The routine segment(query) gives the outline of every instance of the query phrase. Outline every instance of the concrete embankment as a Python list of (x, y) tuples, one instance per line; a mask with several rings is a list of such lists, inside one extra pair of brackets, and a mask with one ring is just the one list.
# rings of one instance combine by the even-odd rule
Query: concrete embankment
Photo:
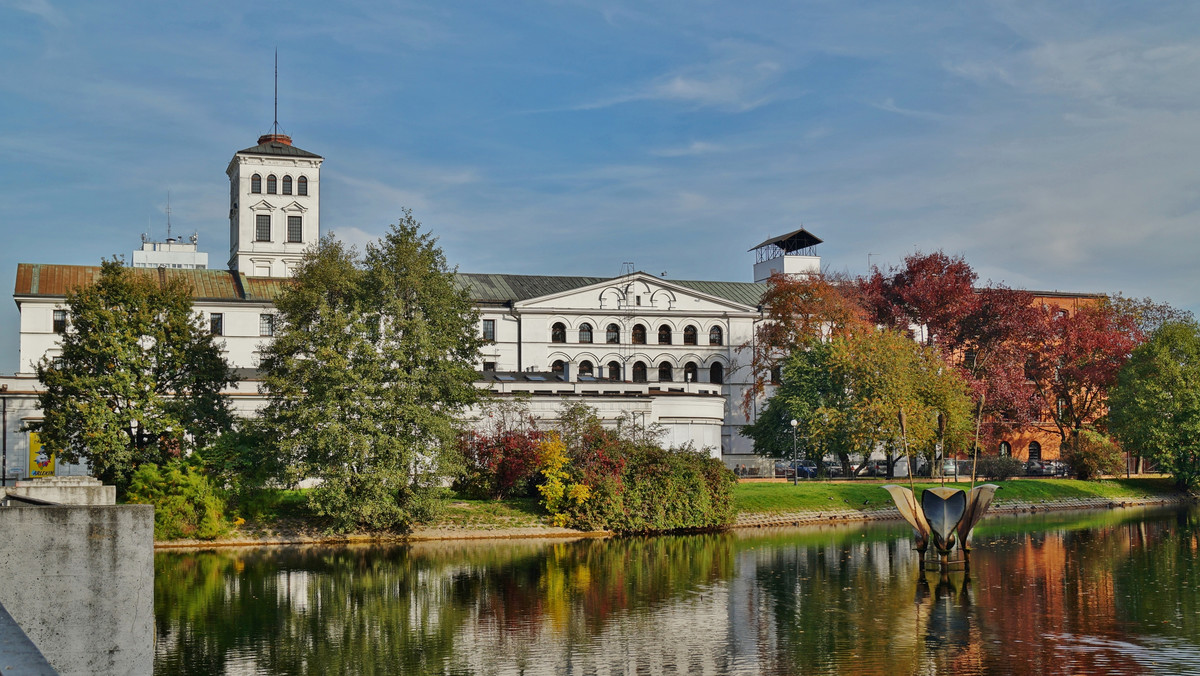
[[(304, 544), (354, 544), (449, 540), (520, 539), (552, 538), (569, 539), (611, 536), (608, 531), (585, 531), (547, 526), (507, 527), (501, 524), (473, 525), (439, 524), (435, 526), (417, 528), (408, 536), (368, 534), (328, 535), (315, 532), (279, 532), (264, 536), (245, 534), (214, 541), (176, 541), (155, 543), (157, 549), (265, 546)], [(897, 509), (891, 508), (863, 510), (846, 509), (743, 513), (737, 519), (732, 528), (744, 528), (813, 525), (865, 521), (897, 520), (901, 518)], [(1009, 514), (1091, 509), (1102, 509), (1188, 503), (1195, 499), (1183, 495), (1176, 497), (1132, 498), (1081, 498), (1034, 502), (1011, 501), (992, 505), (989, 514)]]
[[(895, 506), (890, 508), (865, 510), (841, 509), (822, 511), (809, 510), (792, 512), (746, 513), (739, 515), (734, 528), (747, 528), (776, 526), (826, 524), (853, 521), (901, 520), (901, 516)], [(1145, 498), (1075, 498), (1035, 502), (1013, 501), (993, 504), (987, 514), (1011, 514), (1090, 509), (1113, 509), (1117, 508), (1190, 503), (1196, 501), (1189, 496), (1180, 496)]]

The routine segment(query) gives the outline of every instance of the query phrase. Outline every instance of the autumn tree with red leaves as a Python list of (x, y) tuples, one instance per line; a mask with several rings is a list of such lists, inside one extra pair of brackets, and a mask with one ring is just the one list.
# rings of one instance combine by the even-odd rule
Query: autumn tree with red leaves
[(1117, 374), (1128, 360), (1134, 349), (1144, 342), (1146, 337), (1139, 325), (1137, 316), (1112, 303), (1102, 302), (1094, 306), (1078, 308), (1073, 314), (1054, 305), (1041, 310), (1046, 338), (1040, 349), (1031, 353), (1026, 372), (1033, 382), (1044, 415), (1055, 423), (1061, 438), (1065, 441), (1087, 425), (1101, 419), (1107, 411), (1108, 390), (1116, 383)]
[(755, 329), (753, 342), (739, 349), (750, 351), (751, 383), (744, 394), (743, 409), (749, 411), (754, 401), (764, 393), (767, 385), (776, 380), (782, 365), (792, 353), (812, 343), (833, 336), (842, 336), (871, 327), (867, 312), (856, 296), (857, 287), (845, 280), (823, 274), (795, 275), (775, 273), (768, 280), (762, 303), (766, 313)]

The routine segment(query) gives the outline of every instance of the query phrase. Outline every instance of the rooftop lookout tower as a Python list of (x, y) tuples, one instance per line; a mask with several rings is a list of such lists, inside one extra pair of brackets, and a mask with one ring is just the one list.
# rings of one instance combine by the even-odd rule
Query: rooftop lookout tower
[(778, 272), (789, 275), (807, 275), (820, 273), (821, 264), (820, 257), (814, 253), (812, 248), (823, 241), (803, 228), (780, 236), (770, 238), (751, 249), (756, 255), (756, 262), (754, 268), (754, 282), (764, 282), (773, 274)]

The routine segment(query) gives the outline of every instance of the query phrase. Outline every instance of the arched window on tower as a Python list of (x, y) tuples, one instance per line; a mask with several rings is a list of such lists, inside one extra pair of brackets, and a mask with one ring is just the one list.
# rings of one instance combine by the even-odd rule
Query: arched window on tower
[(580, 325), (578, 336), (579, 343), (593, 343), (593, 333), (591, 323), (584, 323)]
[(685, 382), (698, 382), (698, 368), (696, 362), (687, 362), (684, 368)]
[(684, 345), (697, 345), (698, 341), (698, 333), (697, 328), (693, 325), (687, 325), (684, 330)]
[(671, 344), (672, 340), (672, 330), (669, 325), (663, 324), (658, 328), (658, 344)]
[(641, 324), (636, 324), (632, 330), (632, 344), (646, 344), (647, 339), (645, 326)]
[(566, 328), (564, 323), (556, 322), (552, 327), (551, 342), (556, 343), (566, 343)]
[(615, 344), (620, 342), (620, 330), (618, 325), (614, 323), (610, 323), (607, 327), (606, 332), (606, 343)]
[(300, 176), (297, 181), (297, 194), (301, 196), (308, 196), (308, 182), (305, 176)]
[(634, 363), (632, 371), (632, 378), (633, 382), (642, 383), (647, 382), (647, 368), (645, 362), (638, 361)]
[(257, 194), (262, 193), (262, 177), (258, 174), (254, 174), (251, 178), (251, 192)]
[(607, 365), (607, 376), (609, 380), (618, 381), (622, 380), (621, 373), (621, 367), (619, 362), (615, 361), (610, 361)]
[(292, 177), (289, 175), (285, 175), (282, 180), (282, 194), (287, 195), (292, 195)]
[(724, 370), (723, 365), (719, 362), (714, 362), (710, 368), (710, 382), (716, 384), (722, 384), (724, 380)]
[(275, 175), (272, 174), (267, 176), (267, 194), (276, 194), (277, 190), (277, 179)]
[(723, 345), (723, 329), (719, 326), (715, 326), (710, 329), (709, 336), (709, 344), (711, 345), (718, 346)]
[(658, 378), (660, 382), (671, 382), (673, 379), (673, 368), (671, 363), (667, 361), (662, 361), (658, 367)]

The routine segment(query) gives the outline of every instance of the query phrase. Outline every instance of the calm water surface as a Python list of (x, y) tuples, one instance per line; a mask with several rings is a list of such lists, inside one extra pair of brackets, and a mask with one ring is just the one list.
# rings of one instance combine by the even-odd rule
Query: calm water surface
[(269, 548), (156, 554), (156, 674), (745, 674), (1200, 673), (1200, 510), (1122, 510), (992, 519), (980, 524), (970, 575), (919, 572), (908, 528), (899, 524), (745, 531), (725, 534), (601, 540), (433, 543), (404, 546)]

